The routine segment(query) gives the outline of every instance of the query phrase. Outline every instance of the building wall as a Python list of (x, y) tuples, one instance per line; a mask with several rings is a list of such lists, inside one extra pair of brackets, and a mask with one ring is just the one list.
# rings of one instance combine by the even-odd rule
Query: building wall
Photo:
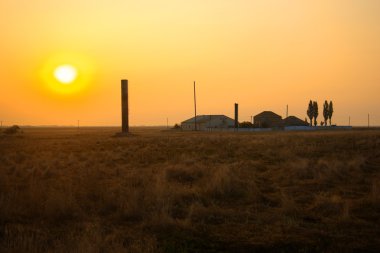
[(205, 127), (206, 128), (225, 128), (234, 127), (234, 120), (222, 116), (218, 117), (220, 116), (216, 117), (212, 117), (210, 121), (206, 122)]
[[(187, 131), (193, 131), (194, 129), (194, 123), (192, 122), (190, 123), (181, 123), (181, 126), (182, 130)], [(204, 128), (201, 123), (197, 123), (197, 130), (201, 130), (199, 129)]]

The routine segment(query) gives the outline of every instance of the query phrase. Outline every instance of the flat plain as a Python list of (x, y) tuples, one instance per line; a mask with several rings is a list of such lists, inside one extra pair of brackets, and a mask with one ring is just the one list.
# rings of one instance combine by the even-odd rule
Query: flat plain
[(14, 135), (0, 134), (0, 252), (7, 252), (376, 252), (380, 251), (380, 130), (244, 133), (163, 131), (158, 128), (132, 128), (133, 135), (125, 137), (113, 137), (118, 128), (24, 128), (22, 133)]

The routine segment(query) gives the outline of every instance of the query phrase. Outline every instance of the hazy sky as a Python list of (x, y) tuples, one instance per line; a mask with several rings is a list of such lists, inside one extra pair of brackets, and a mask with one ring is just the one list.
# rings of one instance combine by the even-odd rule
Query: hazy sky
[[(233, 103), (239, 103), (241, 122), (264, 110), (271, 110), (285, 117), (286, 104), (289, 104), (289, 114), (305, 119), (309, 99), (318, 100), (322, 120), (322, 105), (325, 99), (334, 101), (335, 109), (333, 123), (348, 124), (349, 114), (353, 125), (367, 125), (367, 113), (371, 114), (371, 124), (380, 125), (380, 0), (374, 0), (212, 0), (172, 1), (166, 0), (111, 0), (0, 0), (0, 119), (6, 124), (39, 124), (75, 125), (78, 118), (85, 125), (120, 125), (120, 78), (130, 79), (130, 121), (132, 125), (165, 125), (167, 117), (172, 125), (193, 116), (193, 80), (197, 82), (198, 114), (225, 114), (233, 118)], [(77, 67), (80, 79), (72, 84), (74, 92), (60, 92), (57, 83), (53, 84), (49, 76), (59, 64), (71, 64)]]

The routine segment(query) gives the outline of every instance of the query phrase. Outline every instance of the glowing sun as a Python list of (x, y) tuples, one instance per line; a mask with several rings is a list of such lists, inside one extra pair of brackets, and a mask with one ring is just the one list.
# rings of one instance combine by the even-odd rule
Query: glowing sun
[(39, 72), (40, 77), (44, 83), (42, 87), (57, 94), (66, 96), (79, 95), (91, 87), (90, 85), (95, 75), (95, 62), (87, 56), (81, 54), (69, 52), (63, 52), (50, 55), (47, 57)]
[(61, 65), (57, 67), (54, 71), (54, 75), (56, 79), (60, 82), (64, 84), (69, 84), (73, 82), (77, 77), (77, 72), (76, 68), (71, 65), (67, 64), (63, 65)]

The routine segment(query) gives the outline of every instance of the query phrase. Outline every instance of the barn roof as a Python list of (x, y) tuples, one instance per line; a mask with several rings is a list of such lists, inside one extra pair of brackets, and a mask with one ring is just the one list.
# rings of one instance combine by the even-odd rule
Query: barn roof
[[(196, 121), (197, 123), (201, 123), (206, 122), (212, 119), (223, 117), (224, 119), (228, 119), (233, 121), (234, 120), (224, 115), (197, 115), (196, 117)], [(194, 123), (195, 121), (195, 117), (193, 117), (189, 119), (182, 122), (180, 123)]]
[(307, 123), (303, 120), (297, 117), (293, 116), (290, 116), (284, 119), (284, 121), (285, 125), (292, 126), (308, 126), (308, 123)]
[(282, 118), (281, 116), (271, 111), (264, 111), (254, 116), (255, 117), (277, 117)]

